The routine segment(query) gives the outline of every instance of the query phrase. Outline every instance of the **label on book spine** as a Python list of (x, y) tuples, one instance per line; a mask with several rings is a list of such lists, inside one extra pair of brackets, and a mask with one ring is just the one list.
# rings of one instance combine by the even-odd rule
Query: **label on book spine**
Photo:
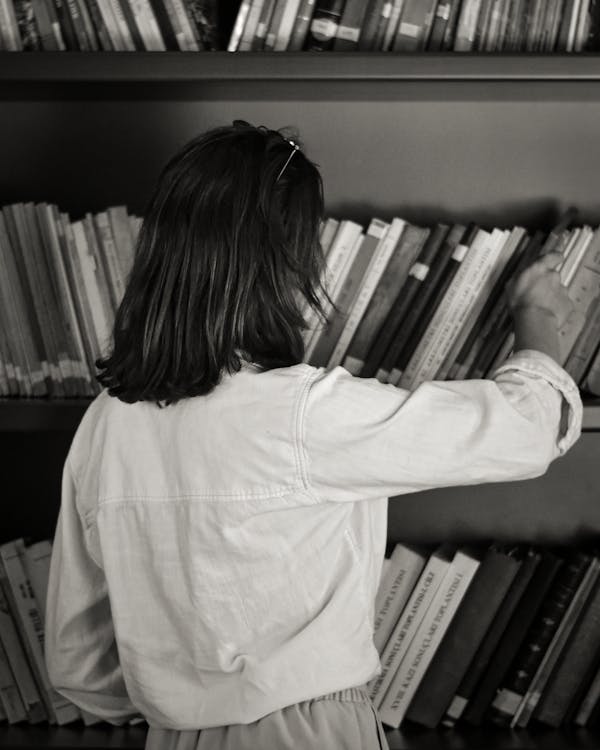
[(337, 32), (336, 34), (337, 38), (347, 40), (353, 42), (357, 42), (359, 38), (360, 33), (360, 29), (356, 27), (352, 27), (341, 25), (337, 27)]
[(399, 30), (400, 34), (414, 38), (417, 38), (419, 35), (421, 27), (418, 25), (406, 22), (401, 22)]
[(313, 20), (311, 26), (311, 33), (318, 41), (326, 41), (334, 38), (338, 28), (338, 24), (332, 19), (318, 18)]
[(436, 16), (444, 20), (448, 21), (450, 14), (450, 3), (440, 3), (436, 11)]
[(457, 246), (452, 254), (452, 259), (461, 262), (464, 258), (470, 246), (459, 244)]
[(428, 266), (422, 263), (416, 262), (412, 267), (409, 273), (409, 275), (422, 281), (426, 278), (430, 270)]

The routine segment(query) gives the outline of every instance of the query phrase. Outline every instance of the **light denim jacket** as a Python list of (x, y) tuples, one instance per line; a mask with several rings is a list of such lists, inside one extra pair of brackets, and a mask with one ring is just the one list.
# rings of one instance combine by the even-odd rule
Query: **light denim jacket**
[[(303, 365), (263, 372), (250, 365), (224, 380), (209, 396), (191, 398), (162, 409), (149, 402), (126, 404), (102, 392), (89, 407), (76, 433), (64, 469), (61, 506), (54, 544), (48, 592), (45, 652), (50, 679), (58, 691), (79, 706), (117, 725), (140, 714), (154, 727), (189, 729), (252, 721), (282, 707), (329, 692), (366, 683), (380, 671), (372, 638), (374, 603), (386, 542), (387, 498), (434, 487), (531, 478), (543, 474), (552, 460), (566, 451), (580, 434), (582, 407), (573, 379), (547, 356), (528, 349), (511, 356), (490, 380), (424, 383), (413, 392), (354, 377), (339, 367), (330, 372)], [(568, 408), (568, 428), (558, 434), (562, 403)]]

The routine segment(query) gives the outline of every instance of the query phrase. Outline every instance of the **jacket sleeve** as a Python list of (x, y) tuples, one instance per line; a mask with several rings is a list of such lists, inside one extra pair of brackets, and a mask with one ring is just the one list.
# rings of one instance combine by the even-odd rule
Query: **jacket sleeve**
[(53, 546), (46, 604), (45, 659), (50, 681), (58, 692), (80, 708), (112, 724), (119, 725), (141, 716), (129, 699), (120, 664), (105, 577), (100, 563), (90, 552), (85, 525), (77, 509), (75, 482), (67, 459), (63, 472), (61, 504)]
[(436, 487), (529, 479), (543, 474), (554, 459), (566, 452), (581, 432), (582, 406), (577, 386), (568, 374), (546, 354), (531, 350), (523, 350), (513, 355), (488, 379), (457, 381), (434, 381), (423, 383), (412, 392), (370, 379), (355, 378), (339, 366), (330, 372), (314, 370), (304, 403), (302, 445), (307, 481), (317, 500), (350, 501), (394, 496)]

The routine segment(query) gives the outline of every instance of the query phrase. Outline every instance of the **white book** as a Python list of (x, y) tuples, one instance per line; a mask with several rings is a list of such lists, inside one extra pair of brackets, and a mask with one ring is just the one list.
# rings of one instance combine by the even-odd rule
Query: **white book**
[(464, 550), (458, 550), (447, 569), (443, 580), (437, 590), (423, 619), (387, 691), (379, 710), (381, 720), (387, 725), (398, 728), (429, 665), (480, 564), (480, 560)]
[(15, 678), (12, 673), (5, 649), (0, 638), (0, 707), (5, 717), (11, 724), (27, 720), (27, 713), (19, 692)]
[(559, 265), (558, 269), (560, 274), (561, 283), (566, 286), (570, 284), (573, 274), (581, 259), (581, 257), (590, 239), (590, 234), (591, 230), (588, 232), (589, 227), (581, 227), (574, 230), (570, 239), (563, 253), (563, 259)]
[(125, 289), (125, 282), (119, 262), (118, 253), (112, 231), (111, 224), (106, 211), (102, 211), (94, 215), (93, 219), (98, 231), (103, 247), (103, 253), (106, 263), (107, 274), (114, 300), (115, 309), (120, 305)]
[[(0, 585), (0, 639), (19, 691), (20, 696), (31, 723), (36, 723), (47, 719), (47, 714), (20, 639), (18, 635), (16, 625), (10, 613), (9, 605), (3, 590), (4, 586)], [(4, 582), (3, 568), (0, 562), (0, 581)]]
[(322, 225), (320, 233), (320, 241), (324, 257), (326, 258), (334, 239), (336, 233), (339, 227), (339, 221), (331, 217), (329, 217)]
[(346, 321), (327, 364), (327, 368), (331, 369), (341, 364), (354, 334), (362, 318), (376, 286), (375, 279), (379, 279), (383, 271), (382, 266), (382, 253), (388, 255), (384, 240), (390, 226), (388, 223), (375, 218), (371, 222), (366, 233), (377, 239), (378, 243), (366, 271), (358, 293), (348, 312)]
[(156, 19), (153, 9), (148, 0), (128, 0), (133, 15), (146, 50), (151, 51), (166, 51), (166, 46)]
[(404, 4), (404, 0), (394, 0), (392, 5), (389, 19), (384, 36), (382, 46), (382, 51), (387, 51), (391, 50), (394, 41)]
[(4, 44), (4, 49), (11, 51), (21, 51), (23, 47), (22, 41), (19, 32), (18, 24), (12, 0), (0, 0), (0, 38)]
[(276, 30), (276, 35), (274, 49), (276, 51), (285, 51), (289, 43), (301, 0), (287, 0), (278, 30)]
[(438, 306), (398, 383), (400, 387), (409, 389), (418, 385), (425, 377), (431, 368), (433, 356), (443, 335), (447, 335), (448, 323), (455, 316), (455, 312), (459, 304), (464, 305), (467, 298), (466, 290), (471, 286), (473, 277), (478, 275), (484, 266), (484, 256), (490, 234), (482, 230), (478, 230), (474, 240), (468, 248), (458, 270)]
[(242, 0), (238, 12), (236, 19), (228, 45), (227, 51), (231, 52), (236, 51), (241, 40), (244, 28), (251, 6), (251, 0)]
[(118, 0), (107, 0), (110, 6), (123, 46), (123, 51), (135, 51), (135, 45), (125, 16)]
[(42, 618), (31, 585), (21, 561), (19, 549), (25, 547), (21, 539), (0, 545), (0, 556), (16, 608), (15, 614), (22, 637), (22, 641), (41, 692), (41, 696), (51, 720), (61, 725), (69, 723), (80, 718), (79, 710), (52, 687), (48, 676), (44, 658), (44, 631)]
[(25, 556), (23, 560), (26, 573), (31, 583), (36, 601), (42, 615), (43, 620), (45, 623), (47, 591), (52, 551), (52, 543), (48, 540), (44, 540), (25, 547), (24, 550)]
[(466, 0), (462, 4), (455, 34), (454, 51), (471, 51), (473, 45), (478, 18), (482, 0)]
[(382, 579), (376, 595), (373, 642), (380, 656), (386, 644), (426, 563), (426, 555), (404, 544), (396, 544), (387, 567), (386, 574)]
[(112, 232), (116, 245), (122, 278), (126, 281), (130, 272), (133, 262), (135, 247), (135, 242), (138, 232), (136, 227), (131, 220), (135, 217), (129, 217), (126, 206), (117, 206), (109, 207), (106, 211), (110, 221)]
[(237, 51), (249, 51), (252, 49), (252, 45), (260, 18), (260, 16), (264, 6), (265, 0), (252, 0), (252, 1), (239, 43), (238, 44)]
[(115, 51), (125, 51), (127, 46), (123, 38), (119, 24), (113, 8), (111, 0), (97, 0), (100, 14), (103, 21), (106, 27), (107, 32)]
[(576, 40), (579, 12), (581, 4), (581, 0), (574, 0), (570, 21), (566, 50), (568, 52), (573, 52)]
[(376, 708), (378, 708), (403, 658), (407, 651), (411, 641), (449, 566), (453, 556), (447, 547), (441, 547), (430, 556), (425, 565), (396, 624), (393, 629), (383, 650), (380, 660), (381, 672), (368, 683), (369, 695)]
[[(382, 235), (360, 292), (346, 324), (351, 330), (350, 332), (343, 331), (341, 336), (348, 336), (349, 342), (344, 351), (349, 348), (372, 298), (391, 258), (398, 245), (407, 223), (404, 219), (394, 218), (388, 228)], [(343, 367), (354, 375), (358, 375), (365, 363), (356, 357), (346, 356), (342, 353), (343, 358)], [(340, 352), (334, 350), (334, 354), (340, 356)]]
[(511, 231), (493, 230), (497, 232), (496, 239), (500, 246), (500, 250), (490, 274), (485, 282), (468, 312), (465, 320), (443, 363), (434, 377), (439, 380), (445, 380), (449, 370), (454, 363), (466, 340), (480, 316), (484, 307), (498, 280), (515, 251), (525, 232), (524, 228), (516, 227)]
[(579, 10), (577, 23), (575, 31), (575, 36), (573, 42), (573, 51), (580, 52), (584, 49), (589, 31), (589, 12), (590, 0), (581, 0), (581, 4)]
[[(356, 240), (362, 232), (362, 227), (358, 224), (349, 220), (341, 220), (330, 250), (327, 256), (324, 280), (324, 287), (327, 293), (333, 298), (338, 288), (340, 280), (347, 265), (349, 256), (355, 247)], [(305, 361), (309, 361), (321, 328), (325, 323), (320, 324), (318, 315), (312, 308), (308, 311), (307, 320), (307, 329), (305, 333)], [(329, 314), (331, 307), (323, 294), (321, 300), (325, 316)]]
[(93, 253), (89, 247), (82, 220), (71, 224), (78, 259), (84, 284), (84, 290), (87, 297), (97, 344), (97, 356), (104, 353), (110, 340), (111, 330), (110, 310), (107, 310), (99, 287), (96, 273), (97, 265)]
[(191, 23), (182, 0), (165, 0), (165, 7), (170, 20), (173, 26), (174, 32), (179, 46), (182, 51), (200, 51), (199, 43), (196, 39), (192, 28)]

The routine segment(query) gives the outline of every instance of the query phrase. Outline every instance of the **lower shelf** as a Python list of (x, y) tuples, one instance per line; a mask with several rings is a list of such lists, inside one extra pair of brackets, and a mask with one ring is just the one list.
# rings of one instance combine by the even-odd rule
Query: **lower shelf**
[[(481, 728), (465, 728), (450, 730), (430, 730), (411, 725), (400, 729), (386, 732), (390, 750), (598, 750), (600, 746), (600, 729), (577, 729), (573, 728), (558, 730), (539, 727), (522, 730), (506, 730), (487, 727)], [(135, 748), (144, 748), (146, 733), (145, 725), (126, 727), (114, 727), (107, 724), (90, 727), (75, 724), (63, 727), (33, 726), (10, 726), (0, 727), (0, 746), (5, 750), (37, 750), (42, 747), (54, 750), (70, 750), (74, 748), (93, 748), (97, 750), (131, 750)]]

